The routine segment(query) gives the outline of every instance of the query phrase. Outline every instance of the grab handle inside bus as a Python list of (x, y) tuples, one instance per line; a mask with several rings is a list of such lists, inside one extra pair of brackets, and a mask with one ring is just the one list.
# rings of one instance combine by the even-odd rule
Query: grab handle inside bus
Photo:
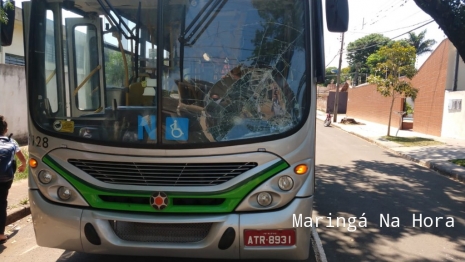
[(76, 96), (81, 87), (85, 85), (87, 82), (97, 71), (101, 69), (101, 65), (98, 65), (96, 68), (91, 71), (88, 75), (77, 88), (76, 88), (74, 92), (74, 96)]

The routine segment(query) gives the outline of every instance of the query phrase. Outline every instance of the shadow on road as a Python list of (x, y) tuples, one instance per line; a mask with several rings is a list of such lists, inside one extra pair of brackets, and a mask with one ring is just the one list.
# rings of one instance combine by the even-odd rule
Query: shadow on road
[[(11, 232), (8, 236), (8, 240), (6, 241), (13, 241), (15, 235), (17, 235), (18, 231), (19, 230), (12, 230), (12, 234)], [(0, 254), (4, 253), (3, 252), (6, 248), (7, 247), (3, 244), (0, 244)]]
[[(357, 160), (350, 166), (317, 165), (316, 169), (317, 179), (317, 186), (314, 206), (320, 216), (325, 217), (323, 226), (319, 226), (318, 230), (323, 243), (328, 261), (424, 261), (465, 260), (465, 185), (454, 181), (414, 164), (395, 164), (378, 161)], [(345, 228), (328, 228), (329, 222), (327, 216), (332, 218), (333, 224), (337, 217), (357, 217), (357, 230), (351, 233)], [(393, 223), (392, 217), (399, 217), (399, 227), (388, 227), (381, 225), (380, 214), (389, 215)], [(419, 226), (419, 221), (413, 228), (413, 217), (414, 213), (418, 219), (421, 213), (423, 220), (426, 216), (433, 218), (431, 227)], [(367, 226), (362, 228), (358, 227), (360, 218), (364, 212), (367, 222)], [(454, 227), (446, 227), (446, 217), (452, 217), (454, 221)], [(436, 217), (443, 217), (436, 228)], [(442, 245), (445, 241), (449, 245)]]

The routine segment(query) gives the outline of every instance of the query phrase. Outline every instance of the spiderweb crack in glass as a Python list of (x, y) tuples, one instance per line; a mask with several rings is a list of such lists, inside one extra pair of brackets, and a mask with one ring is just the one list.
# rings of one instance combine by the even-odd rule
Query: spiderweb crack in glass
[[(60, 81), (51, 81), (34, 89), (37, 99), (32, 101), (33, 121), (52, 133), (89, 143), (103, 143), (110, 146), (125, 144), (130, 147), (145, 147), (149, 144), (176, 144), (191, 148), (198, 144), (206, 144), (264, 137), (271, 139), (276, 135), (292, 130), (301, 124), (309, 111), (307, 76), (310, 69), (306, 67), (308, 58), (305, 40), (305, 2), (294, 0), (273, 1), (269, 0), (213, 1), (220, 4), (208, 6), (210, 1), (199, 1), (197, 6), (192, 6), (186, 1), (163, 1), (164, 25), (158, 26), (159, 5), (152, 1), (142, 1), (139, 13), (139, 2), (108, 0), (129, 27), (134, 28), (140, 22), (139, 39), (126, 39), (123, 33), (117, 39), (110, 29), (96, 30), (74, 30), (76, 40), (63, 50), (64, 55), (77, 61), (68, 68), (65, 78), (75, 75), (78, 80), (90, 79), (86, 81), (73, 80), (69, 87), (59, 85)], [(111, 14), (106, 13), (98, 4), (88, 5), (82, 0), (74, 1), (87, 12), (98, 14), (100, 20), (111, 25)], [(52, 47), (45, 50), (47, 56), (54, 58), (55, 37), (60, 37), (60, 32), (54, 32), (53, 20), (47, 21), (47, 35), (44, 45)], [(58, 119), (74, 122), (69, 133), (62, 129), (56, 130), (49, 124)], [(52, 60), (43, 62), (48, 71), (39, 77), (49, 79), (57, 65)], [(104, 68), (92, 75), (90, 71), (95, 68), (98, 55), (105, 56)], [(68, 102), (60, 95), (72, 92), (81, 85), (76, 96)], [(97, 41), (85, 43), (90, 37), (95, 37)], [(51, 112), (45, 108), (46, 101), (50, 103)], [(88, 52), (88, 45), (92, 45), (93, 52)], [(104, 43), (103, 47), (96, 45), (100, 40)], [(163, 43), (157, 38), (163, 33)], [(62, 106), (69, 103), (70, 111)], [(164, 30), (158, 31), (163, 26)]]

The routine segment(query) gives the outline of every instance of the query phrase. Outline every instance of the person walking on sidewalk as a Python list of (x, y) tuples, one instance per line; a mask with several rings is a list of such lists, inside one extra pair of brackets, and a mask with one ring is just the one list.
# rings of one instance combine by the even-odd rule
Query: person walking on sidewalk
[(6, 137), (7, 132), (8, 128), (7, 122), (4, 120), (4, 116), (0, 115), (0, 141), (1, 145), (0, 150), (0, 168), (6, 170), (0, 170), (0, 244), (5, 243), (8, 237), (5, 233), (7, 210), (7, 199), (9, 190), (13, 182), (14, 174), (16, 171), (16, 167), (15, 154), (21, 162), (21, 164), (17, 169), (20, 172), (24, 172), (27, 165), (26, 160), (20, 149), (19, 145), (15, 140), (10, 137)]

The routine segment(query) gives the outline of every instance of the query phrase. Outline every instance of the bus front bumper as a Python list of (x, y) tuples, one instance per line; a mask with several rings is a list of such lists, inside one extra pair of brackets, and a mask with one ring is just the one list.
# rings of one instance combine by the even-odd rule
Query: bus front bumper
[[(311, 217), (313, 202), (313, 197), (295, 199), (283, 209), (267, 212), (199, 215), (195, 214), (145, 214), (97, 210), (60, 206), (45, 200), (37, 190), (30, 190), (29, 194), (31, 206), (31, 210), (37, 242), (39, 246), (63, 249), (87, 253), (100, 254), (147, 256), (168, 257), (212, 258), (243, 259), (273, 259), (304, 260), (309, 256), (311, 232), (311, 228), (297, 225), (295, 217)], [(290, 229), (295, 230), (295, 245), (285, 246), (246, 246), (244, 242), (244, 230), (275, 230), (278, 229)], [(211, 224), (200, 240), (196, 240), (200, 231), (196, 225)], [(161, 236), (157, 239), (156, 234), (165, 234), (171, 236), (170, 242), (164, 242), (166, 238)], [(173, 232), (169, 228), (175, 224), (171, 229), (185, 235), (173, 238)], [(224, 240), (226, 234), (226, 245)]]

